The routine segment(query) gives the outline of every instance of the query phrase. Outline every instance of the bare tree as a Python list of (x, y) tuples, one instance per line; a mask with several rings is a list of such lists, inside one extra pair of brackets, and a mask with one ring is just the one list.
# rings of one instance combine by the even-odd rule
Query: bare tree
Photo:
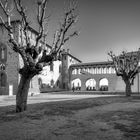
[(44, 34), (45, 26), (46, 22), (45, 17), (45, 13), (48, 2), (48, 0), (38, 0), (37, 5), (37, 13), (36, 17), (39, 28), (37, 36), (35, 42), (36, 40), (35, 46), (31, 45), (30, 37), (28, 31), (29, 27), (28, 16), (26, 11), (21, 2), (21, 0), (14, 0), (15, 7), (21, 18), (21, 29), (25, 37), (25, 45), (22, 44), (24, 43), (18, 43), (14, 37), (13, 28), (13, 27), (11, 23), (11, 16), (12, 12), (13, 11), (8, 8), (8, 0), (3, 1), (5, 2), (0, 1), (0, 6), (3, 11), (3, 12), (6, 17), (6, 21), (1, 16), (0, 19), (3, 24), (4, 28), (8, 31), (9, 41), (11, 43), (12, 49), (22, 57), (24, 65), (23, 67), (19, 69), (19, 73), (21, 76), (16, 95), (16, 112), (21, 112), (27, 109), (27, 101), (28, 93), (30, 82), (33, 77), (41, 72), (45, 63), (49, 63), (57, 59), (62, 46), (72, 37), (78, 34), (75, 32), (67, 36), (66, 35), (76, 21), (76, 17), (75, 13), (76, 7), (73, 7), (68, 10), (64, 15), (64, 21), (60, 28), (55, 34), (53, 46), (51, 51), (49, 55), (47, 55), (45, 49), (40, 58), (40, 54), (39, 43), (42, 38)]
[(111, 50), (108, 54), (111, 58), (113, 62), (115, 68), (116, 74), (117, 76), (121, 76), (126, 86), (125, 90), (126, 94), (126, 96), (131, 96), (131, 85), (133, 85), (134, 81), (135, 78), (139, 71), (139, 67), (140, 55), (140, 50), (136, 51), (138, 52), (130, 52), (128, 53), (124, 51), (118, 56), (116, 56)]

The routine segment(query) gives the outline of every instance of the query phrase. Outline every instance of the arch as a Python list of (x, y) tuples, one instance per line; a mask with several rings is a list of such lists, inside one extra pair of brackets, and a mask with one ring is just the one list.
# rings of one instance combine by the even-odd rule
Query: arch
[(81, 81), (78, 77), (76, 80), (75, 78), (72, 82), (71, 80), (71, 85), (72, 89), (77, 90), (81, 90)]
[(101, 74), (101, 68), (99, 66), (98, 70), (98, 74)]
[(111, 73), (112, 67), (109, 67), (108, 72), (110, 75)]
[(86, 85), (86, 89), (89, 90), (96, 90), (96, 83), (95, 79), (88, 79), (85, 84)]
[(108, 89), (109, 83), (107, 78), (102, 78), (99, 82), (99, 87), (101, 91), (108, 91)]
[(103, 68), (103, 74), (106, 74), (107, 72), (107, 68), (105, 68), (107, 67)]

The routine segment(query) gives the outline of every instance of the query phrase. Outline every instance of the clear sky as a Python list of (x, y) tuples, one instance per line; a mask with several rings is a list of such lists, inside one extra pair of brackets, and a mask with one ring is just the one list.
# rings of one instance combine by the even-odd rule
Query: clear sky
[[(112, 50), (117, 54), (124, 50), (133, 51), (137, 50), (140, 46), (140, 0), (78, 0), (78, 6), (79, 20), (76, 27), (81, 32), (79, 37), (72, 39), (69, 43), (65, 45), (65, 48), (70, 48), (72, 54), (84, 62), (93, 62), (104, 61), (108, 60), (107, 52)], [(64, 6), (64, 0), (50, 0), (47, 12), (51, 15), (49, 24), (49, 28), (48, 43), (52, 42), (51, 41), (52, 33), (55, 30), (59, 20), (62, 18), (62, 13)], [(33, 18), (36, 10), (33, 8), (36, 0), (23, 0), (25, 5), (29, 8), (28, 9), (32, 19)]]

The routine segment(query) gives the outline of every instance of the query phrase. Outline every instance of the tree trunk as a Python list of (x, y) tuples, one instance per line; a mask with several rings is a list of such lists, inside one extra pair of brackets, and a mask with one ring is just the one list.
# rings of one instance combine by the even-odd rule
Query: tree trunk
[(125, 93), (126, 91), (126, 96), (131, 96), (131, 91), (132, 93), (131, 89), (131, 85), (129, 81), (125, 81), (126, 86)]
[(19, 82), (18, 90), (16, 96), (16, 112), (22, 112), (26, 110), (27, 108), (27, 98), (30, 84), (30, 80), (33, 78), (29, 77), (26, 76), (22, 75), (21, 75), (20, 84)]

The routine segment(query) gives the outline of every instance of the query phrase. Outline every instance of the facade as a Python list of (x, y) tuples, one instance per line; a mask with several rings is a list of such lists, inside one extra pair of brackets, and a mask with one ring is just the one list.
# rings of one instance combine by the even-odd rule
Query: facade
[[(61, 54), (60, 59), (51, 63), (50, 65), (46, 65), (43, 69), (42, 73), (34, 77), (31, 81), (30, 85), (29, 94), (33, 94), (31, 93), (37, 94), (41, 92), (57, 91), (66, 90), (80, 90), (84, 91), (88, 90), (97, 91), (108, 91), (112, 92), (124, 91), (125, 89), (125, 85), (121, 77), (116, 76), (115, 70), (111, 61), (101, 62), (86, 63), (82, 63), (80, 60), (75, 57), (70, 53), (69, 49), (65, 50), (63, 50)], [(23, 65), (22, 59), (19, 54), (15, 53), (10, 47), (8, 43), (8, 35), (6, 30), (2, 28), (0, 28), (0, 82), (0, 95), (12, 95), (16, 94), (17, 89), (20, 78), (20, 76), (18, 73), (18, 69), (22, 67)], [(15, 39), (16, 39), (18, 43), (22, 43), (23, 46), (25, 42), (25, 40), (22, 32), (20, 29), (20, 21), (14, 21), (12, 23)], [(137, 75), (132, 86), (132, 91), (135, 92), (139, 92), (140, 88), (140, 76), (138, 73)], [(37, 33), (34, 29), (30, 28), (29, 29), (29, 34), (31, 39), (32, 45), (35, 43), (35, 40)], [(47, 53), (49, 53), (51, 49), (51, 46), (47, 45), (42, 40), (39, 44), (43, 46)]]
[[(102, 62), (86, 63), (82, 63), (74, 65), (71, 65), (69, 70), (70, 72), (70, 81), (71, 89), (75, 88), (75, 90), (81, 90), (86, 91), (84, 90), (97, 91), (101, 91), (118, 92), (124, 92), (125, 90), (125, 84), (123, 80), (119, 77), (116, 75), (115, 70), (111, 61), (105, 61), (107, 62)], [(140, 82), (139, 83), (140, 79), (139, 72), (136, 77), (132, 86), (132, 91), (135, 92), (139, 92)]]
[[(76, 64), (81, 62), (80, 60), (70, 54), (68, 49), (67, 51), (63, 50), (60, 60), (55, 61), (50, 65), (44, 67), (44, 69), (41, 74), (34, 77), (31, 81), (30, 85), (29, 94), (37, 94), (43, 91), (48, 91), (63, 90), (67, 90), (70, 88), (69, 85), (69, 66), (72, 64)], [(17, 70), (23, 66), (23, 62), (21, 57), (19, 54), (14, 52), (11, 48), (8, 43), (8, 35), (7, 31), (3, 28), (0, 28), (0, 79), (0, 95), (15, 95), (17, 90), (20, 78), (20, 76)], [(25, 44), (25, 38), (22, 30), (21, 29), (20, 21), (13, 21), (12, 23), (14, 36), (17, 42), (23, 45)], [(36, 30), (35, 30), (30, 27), (28, 31), (31, 40), (31, 44), (34, 45), (35, 43), (35, 39), (37, 34)], [(47, 53), (49, 53), (51, 49), (51, 46), (50, 46), (42, 41), (41, 40), (40, 45), (43, 45)]]
[[(17, 90), (18, 85), (20, 78), (20, 76), (18, 72), (18, 69), (22, 67), (23, 65), (22, 59), (20, 55), (17, 53), (15, 53), (11, 48), (9, 43), (8, 45), (8, 34), (6, 30), (2, 27), (0, 29), (0, 95), (15, 95)], [(25, 39), (20, 27), (21, 27), (20, 22), (21, 21), (13, 21), (12, 23), (13, 29), (13, 33), (15, 38), (18, 43), (22, 43), (23, 46), (25, 42)], [(33, 93), (31, 92), (38, 93), (39, 91), (38, 80), (38, 76), (37, 76), (33, 78), (30, 85), (29, 93)], [(35, 40), (37, 33), (34, 29), (30, 28), (29, 29), (28, 31), (31, 37), (31, 40), (32, 46), (35, 42)], [(43, 43), (39, 44), (42, 45), (42, 44)], [(1, 24), (0, 26), (2, 26)]]
[(70, 54), (69, 49), (65, 50), (64, 48), (63, 51), (62, 51), (60, 59), (56, 61), (52, 62), (53, 63), (45, 67), (44, 68), (41, 74), (38, 76), (39, 78), (40, 91), (43, 92), (55, 91), (68, 90), (70, 89), (69, 78), (70, 77), (69, 72), (69, 68), (72, 64), (76, 64), (81, 63), (81, 61), (72, 55)]

